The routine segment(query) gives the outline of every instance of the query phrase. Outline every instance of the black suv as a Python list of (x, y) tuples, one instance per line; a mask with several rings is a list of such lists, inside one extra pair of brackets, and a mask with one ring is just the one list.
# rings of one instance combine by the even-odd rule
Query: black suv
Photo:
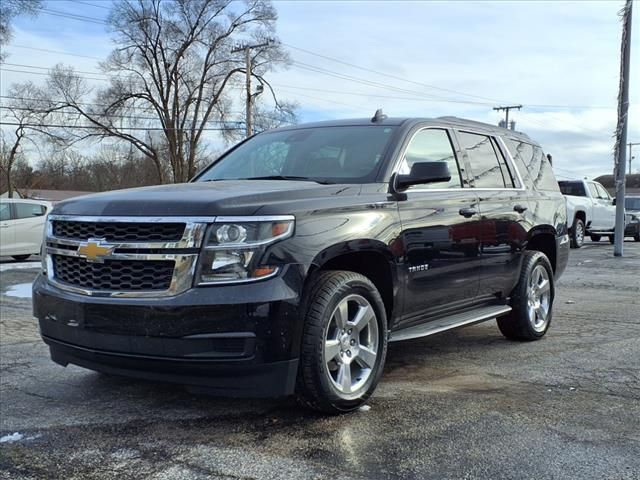
[(280, 396), (294, 393), (311, 407), (332, 413), (353, 410), (368, 399), (382, 374), (388, 342), (412, 339), (495, 318), (502, 333), (513, 340), (541, 339), (551, 324), (555, 280), (565, 271), (569, 248), (565, 202), (543, 150), (525, 135), (485, 124), (449, 117), (433, 119), (391, 119), (378, 114), (373, 119), (347, 120), (294, 126), (258, 134), (230, 150), (188, 183), (101, 193), (59, 203), (49, 217), (43, 256), (43, 272), (34, 284), (34, 311), (53, 360), (62, 365), (73, 364), (104, 372), (180, 383), (201, 391), (234, 396)]

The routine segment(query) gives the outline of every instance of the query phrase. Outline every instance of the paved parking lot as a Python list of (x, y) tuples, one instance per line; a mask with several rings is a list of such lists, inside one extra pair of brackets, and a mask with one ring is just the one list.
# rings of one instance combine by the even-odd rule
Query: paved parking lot
[(568, 270), (558, 285), (554, 318), (550, 332), (542, 341), (523, 344), (504, 340), (493, 322), (392, 346), (382, 383), (366, 409), (339, 417), (322, 417), (300, 408), (289, 400), (230, 400), (190, 394), (178, 387), (105, 376), (75, 367), (61, 368), (49, 361), (47, 348), (38, 338), (36, 321), (31, 317), (27, 286), (37, 273), (32, 268), (14, 269), (0, 262), (0, 478), (130, 479), (310, 479), (314, 478), (367, 479), (401, 478), (406, 479), (640, 479), (640, 243), (625, 242), (625, 258), (612, 258), (612, 245), (588, 243), (583, 249), (573, 250)]

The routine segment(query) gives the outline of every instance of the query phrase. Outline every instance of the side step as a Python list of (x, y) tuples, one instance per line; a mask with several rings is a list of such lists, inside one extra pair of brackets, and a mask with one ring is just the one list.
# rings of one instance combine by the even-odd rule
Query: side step
[(510, 312), (513, 309), (507, 305), (497, 305), (484, 307), (467, 312), (453, 315), (415, 326), (399, 330), (391, 333), (389, 341), (394, 342), (428, 336), (456, 328), (482, 322)]

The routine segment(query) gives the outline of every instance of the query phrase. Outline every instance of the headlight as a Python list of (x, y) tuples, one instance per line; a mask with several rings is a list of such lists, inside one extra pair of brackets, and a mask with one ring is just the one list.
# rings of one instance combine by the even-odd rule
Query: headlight
[(294, 227), (294, 217), (237, 217), (221, 218), (208, 229), (199, 263), (196, 281), (197, 285), (253, 281), (271, 276), (277, 272), (277, 266), (259, 265), (262, 254), (267, 246), (292, 235)]

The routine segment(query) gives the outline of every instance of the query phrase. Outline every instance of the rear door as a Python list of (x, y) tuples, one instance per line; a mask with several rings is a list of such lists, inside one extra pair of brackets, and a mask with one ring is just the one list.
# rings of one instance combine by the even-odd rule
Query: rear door
[(594, 204), (594, 209), (598, 217), (599, 223), (603, 229), (610, 230), (615, 227), (615, 208), (611, 197), (604, 187), (600, 184), (596, 182), (593, 182), (598, 193), (597, 203)]
[(45, 220), (45, 216), (47, 211), (45, 206), (38, 203), (14, 202), (14, 219), (11, 221), (15, 236), (15, 249), (17, 253), (26, 254), (34, 254), (39, 253), (43, 235)]
[(423, 161), (442, 161), (448, 164), (451, 175), (451, 181), (412, 186), (406, 190), (406, 199), (397, 203), (402, 224), (402, 237), (405, 253), (404, 275), (406, 288), (404, 317), (400, 323), (406, 326), (424, 321), (426, 316), (436, 316), (449, 310), (474, 302), (478, 288), (480, 218), (478, 212), (476, 193), (469, 187), (465, 172), (451, 131), (445, 128), (423, 127), (414, 132), (402, 156), (397, 171), (402, 174), (409, 173), (412, 163)]
[(478, 295), (478, 300), (490, 300), (508, 295), (517, 282), (521, 264), (521, 250), (525, 247), (527, 238), (527, 219), (529, 204), (526, 191), (516, 173), (512, 162), (507, 163), (508, 156), (499, 139), (487, 134), (461, 130), (456, 132), (467, 161), (473, 189), (478, 193), (481, 218), (481, 251), (482, 265)]
[(0, 202), (0, 255), (10, 255), (13, 250), (15, 241), (15, 234), (11, 224), (11, 204), (7, 202)]

